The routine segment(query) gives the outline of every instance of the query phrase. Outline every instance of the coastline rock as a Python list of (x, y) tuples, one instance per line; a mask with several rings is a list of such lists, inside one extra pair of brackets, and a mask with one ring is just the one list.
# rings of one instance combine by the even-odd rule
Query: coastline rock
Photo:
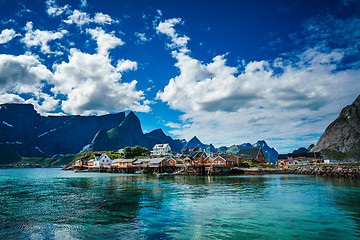
[(315, 146), (311, 150), (311, 152), (320, 152), (326, 149), (337, 152), (341, 152), (343, 153), (355, 151), (360, 151), (360, 94), (353, 103), (343, 108), (338, 118), (329, 125)]

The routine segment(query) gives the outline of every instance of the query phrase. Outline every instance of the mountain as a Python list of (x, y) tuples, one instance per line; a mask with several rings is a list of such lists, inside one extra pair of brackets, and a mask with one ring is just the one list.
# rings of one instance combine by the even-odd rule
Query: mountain
[(302, 147), (300, 147), (300, 148), (295, 150), (292, 152), (293, 154), (298, 153), (306, 153), (310, 151), (306, 148)]
[(140, 121), (136, 115), (132, 112), (125, 116), (124, 112), (99, 116), (42, 116), (36, 112), (33, 105), (29, 104), (2, 104), (0, 107), (0, 159), (0, 163), (15, 162), (24, 157), (49, 157), (61, 154), (71, 154), (78, 153), (84, 150), (98, 151), (107, 150), (117, 150), (124, 147), (137, 145), (151, 149), (158, 143), (169, 143), (174, 152), (181, 152), (183, 145), (187, 141), (174, 140), (170, 137), (165, 135), (161, 129), (157, 129), (147, 134), (143, 134)]
[(106, 132), (102, 130), (98, 132), (87, 149), (92, 151), (107, 150), (116, 150), (130, 146), (130, 147), (137, 146), (146, 147), (151, 151), (156, 144), (162, 144), (167, 143), (171, 146), (172, 151), (180, 153), (182, 148), (182, 144), (180, 140), (174, 140), (163, 132), (162, 129), (156, 129), (149, 133), (144, 134), (142, 130), (140, 121), (136, 115), (132, 112), (130, 112), (119, 126), (113, 128)]
[(185, 149), (188, 148), (200, 148), (207, 151), (216, 151), (215, 147), (211, 144), (207, 145), (208, 144), (203, 144), (195, 135), (190, 141), (185, 144), (183, 148)]
[(101, 116), (42, 116), (35, 111), (33, 105), (29, 104), (0, 104), (0, 145), (9, 147), (21, 156), (28, 157), (36, 157), (53, 156), (57, 154), (63, 154), (78, 153), (88, 144), (92, 141), (95, 135), (101, 129), (107, 131), (119, 125), (125, 119), (125, 113), (123, 112)]
[(264, 140), (262, 140), (255, 143), (256, 144), (245, 143), (238, 145), (233, 145), (229, 147), (223, 146), (217, 149), (220, 152), (227, 152), (236, 153), (241, 149), (261, 148), (266, 158), (266, 161), (276, 163), (278, 158), (278, 153), (274, 148), (270, 148)]
[(254, 148), (261, 148), (268, 162), (277, 163), (278, 159), (278, 152), (273, 148), (269, 147), (267, 143), (263, 140), (261, 140), (254, 144), (253, 145)]
[(323, 152), (330, 151), (340, 153), (347, 153), (360, 154), (360, 94), (352, 104), (347, 106), (343, 108), (338, 118), (329, 125), (314, 147), (310, 150), (313, 152)]
[(170, 137), (166, 135), (165, 134), (162, 129), (157, 129), (150, 132), (145, 134), (145, 135), (153, 145), (157, 144), (161, 144), (168, 143), (170, 146), (173, 152), (177, 152), (180, 153), (183, 146), (182, 142), (179, 140), (178, 139), (174, 140)]

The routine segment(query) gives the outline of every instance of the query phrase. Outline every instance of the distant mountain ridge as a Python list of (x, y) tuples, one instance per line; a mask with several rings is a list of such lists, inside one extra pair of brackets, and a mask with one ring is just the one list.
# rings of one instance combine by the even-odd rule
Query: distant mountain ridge
[(125, 113), (123, 112), (101, 116), (42, 116), (34, 110), (33, 104), (0, 104), (0, 145), (7, 145), (13, 149), (22, 156), (29, 157), (37, 157), (52, 156), (58, 154), (67, 154), (80, 152), (85, 145), (89, 144), (99, 130), (103, 128), (106, 131), (119, 125), (125, 117)]
[(267, 143), (263, 140), (261, 140), (253, 144), (249, 143), (245, 143), (238, 145), (233, 145), (229, 147), (223, 146), (219, 148), (218, 149), (219, 152), (227, 152), (236, 153), (241, 149), (261, 148), (265, 156), (267, 162), (269, 162), (276, 163), (278, 159), (278, 152), (273, 148), (269, 147)]
[[(122, 112), (115, 114), (109, 114), (101, 116), (42, 116), (34, 110), (33, 104), (0, 104), (0, 159), (7, 157), (11, 153), (17, 160), (19, 156), (26, 157), (50, 157), (55, 155), (79, 153), (84, 150), (93, 151), (114, 151), (129, 146), (134, 146), (138, 145), (152, 150), (155, 144), (161, 144), (168, 143), (173, 151), (180, 153), (183, 148), (200, 148), (209, 151), (232, 152), (237, 152), (239, 149), (261, 147), (268, 161), (273, 161), (277, 156), (276, 150), (268, 146), (265, 141), (259, 141), (253, 145), (249, 143), (216, 149), (212, 144), (203, 144), (195, 135), (190, 141), (174, 139), (164, 133), (162, 129), (156, 129), (148, 133), (144, 134), (142, 130), (140, 121), (136, 115), (132, 112), (126, 115)], [(2, 148), (6, 154), (1, 155)]]
[(195, 135), (190, 141), (185, 143), (183, 147), (184, 149), (189, 148), (200, 148), (204, 150), (211, 151), (216, 151), (215, 147), (211, 144), (207, 145), (208, 144), (203, 144)]

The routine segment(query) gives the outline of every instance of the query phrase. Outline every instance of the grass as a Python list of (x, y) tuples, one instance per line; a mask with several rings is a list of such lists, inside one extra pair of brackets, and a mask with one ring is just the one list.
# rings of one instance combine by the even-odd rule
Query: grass
[(360, 152), (358, 149), (357, 151), (345, 152), (347, 153), (339, 152), (327, 149), (324, 149), (322, 152), (322, 154), (326, 155), (330, 155), (331, 156), (335, 159), (340, 160), (344, 160), (344, 159), (352, 156), (358, 153), (360, 153)]

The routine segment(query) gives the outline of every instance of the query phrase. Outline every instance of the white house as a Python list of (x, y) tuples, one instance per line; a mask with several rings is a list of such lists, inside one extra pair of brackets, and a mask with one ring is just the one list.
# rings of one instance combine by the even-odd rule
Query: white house
[(171, 146), (170, 148), (169, 144), (156, 144), (153, 149), (153, 155), (170, 155), (171, 153)]
[(99, 156), (100, 155), (95, 155), (95, 158), (93, 162), (93, 166), (96, 167), (106, 167), (111, 166), (112, 161), (107, 154), (103, 153), (105, 154), (103, 154)]
[(341, 161), (329, 159), (325, 159), (324, 162), (324, 164), (336, 164), (343, 163)]

